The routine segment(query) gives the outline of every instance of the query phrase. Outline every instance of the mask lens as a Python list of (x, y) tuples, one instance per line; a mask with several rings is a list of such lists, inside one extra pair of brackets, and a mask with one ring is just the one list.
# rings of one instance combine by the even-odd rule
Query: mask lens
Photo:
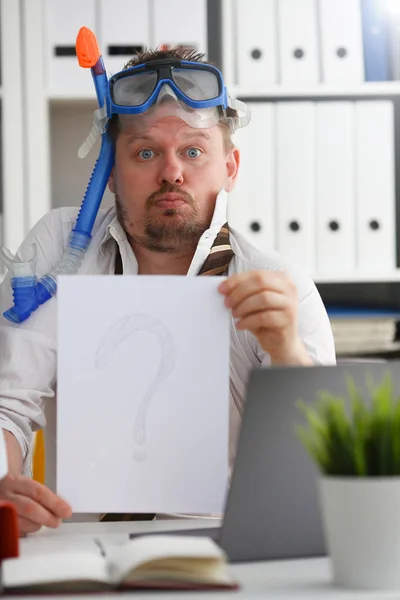
[(197, 69), (172, 69), (172, 77), (174, 82), (183, 93), (192, 100), (199, 101), (213, 99), (219, 95), (219, 84), (217, 76), (213, 73), (209, 71)]
[(112, 89), (113, 103), (122, 106), (139, 106), (148, 100), (155, 88), (157, 80), (157, 72), (147, 72), (134, 75), (134, 74), (117, 79), (114, 83)]

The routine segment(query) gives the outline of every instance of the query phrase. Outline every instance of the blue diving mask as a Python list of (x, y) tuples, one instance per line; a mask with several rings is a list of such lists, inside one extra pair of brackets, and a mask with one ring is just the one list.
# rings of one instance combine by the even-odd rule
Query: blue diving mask
[(219, 106), (225, 109), (228, 107), (228, 97), (221, 73), (217, 68), (210, 65), (181, 60), (161, 59), (147, 62), (119, 72), (109, 79), (110, 114), (137, 114), (148, 110), (157, 100), (160, 91), (164, 84), (168, 84), (178, 98), (193, 109), (199, 109)]
[(232, 132), (247, 125), (250, 119), (250, 109), (242, 102), (229, 96), (227, 89), (224, 84), (222, 73), (212, 65), (168, 58), (148, 61), (123, 70), (112, 76), (108, 81), (104, 91), (104, 105), (95, 112), (94, 127), (79, 151), (79, 156), (85, 157), (94, 144), (98, 131), (104, 134), (109, 118), (118, 114), (122, 128), (133, 124), (137, 127), (149, 128), (154, 121), (166, 116), (177, 116), (193, 128), (209, 128), (224, 122)]
[[(214, 124), (221, 120), (225, 120), (234, 129), (248, 124), (250, 115), (248, 108), (244, 103), (230, 98), (226, 89), (221, 72), (214, 66), (190, 61), (170, 59), (152, 60), (121, 71), (109, 79), (109, 96), (107, 104), (107, 110), (109, 118), (112, 114), (127, 115), (139, 115), (162, 103), (168, 95), (188, 113), (208, 109), (219, 117)], [(233, 118), (228, 117), (227, 112), (228, 107), (236, 110), (237, 116)], [(210, 127), (210, 120), (205, 118), (203, 127)], [(197, 121), (202, 122), (203, 118)]]

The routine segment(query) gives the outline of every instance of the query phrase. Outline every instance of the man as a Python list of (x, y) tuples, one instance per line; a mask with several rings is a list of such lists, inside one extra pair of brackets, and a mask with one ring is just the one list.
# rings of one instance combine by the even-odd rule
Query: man
[[(230, 461), (232, 465), (243, 409), (247, 377), (251, 368), (258, 365), (306, 365), (335, 362), (334, 344), (328, 319), (320, 297), (311, 280), (273, 251), (263, 254), (251, 246), (239, 235), (226, 227), (226, 195), (234, 186), (241, 156), (229, 137), (232, 131), (241, 121), (234, 109), (190, 108), (174, 93), (174, 82), (162, 87), (150, 108), (141, 114), (113, 115), (106, 131), (115, 144), (115, 162), (109, 181), (109, 188), (115, 195), (115, 207), (99, 214), (92, 233), (92, 241), (79, 273), (112, 274), (117, 270), (126, 274), (227, 274), (218, 288), (232, 314), (230, 373)], [(0, 326), (0, 425), (5, 432), (10, 469), (9, 474), (0, 484), (0, 497), (12, 500), (17, 508), (22, 532), (36, 531), (42, 525), (57, 527), (62, 519), (70, 516), (71, 508), (50, 489), (30, 479), (32, 431), (46, 426), (47, 483), (54, 490), (56, 378), (56, 298), (52, 298), (21, 324), (13, 324), (2, 318)], [(19, 250), (20, 260), (28, 260), (33, 242), (38, 246), (37, 271), (40, 276), (54, 268), (61, 257), (76, 218), (76, 209), (61, 209), (48, 214), (31, 231)], [(138, 54), (126, 68), (164, 58), (164, 65), (179, 60), (202, 64), (201, 57), (188, 50), (173, 49)], [(131, 93), (146, 93), (147, 73), (146, 68), (139, 86), (138, 79), (124, 80), (121, 93), (126, 95), (128, 104)], [(12, 303), (8, 276), (0, 289), (0, 306), (2, 314)], [(187, 94), (198, 94), (206, 78), (195, 74)], [(221, 239), (228, 263), (212, 263)], [(160, 66), (151, 62), (155, 73)], [(176, 69), (175, 92), (179, 75)]]

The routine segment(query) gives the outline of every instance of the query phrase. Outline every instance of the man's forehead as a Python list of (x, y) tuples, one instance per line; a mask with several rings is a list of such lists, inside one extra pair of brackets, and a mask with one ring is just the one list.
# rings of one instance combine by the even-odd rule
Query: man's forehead
[(132, 126), (122, 132), (126, 139), (126, 144), (129, 145), (139, 141), (155, 141), (163, 139), (166, 137), (184, 141), (188, 141), (196, 139), (200, 139), (210, 141), (213, 137), (213, 128), (205, 129), (191, 127), (179, 118), (172, 117), (163, 119), (155, 123), (150, 127), (143, 129)]

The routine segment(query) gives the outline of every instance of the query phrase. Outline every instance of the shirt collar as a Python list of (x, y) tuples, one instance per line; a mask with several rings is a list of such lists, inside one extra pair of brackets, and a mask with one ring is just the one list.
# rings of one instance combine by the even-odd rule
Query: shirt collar
[(110, 210), (110, 214), (109, 216), (110, 220), (106, 227), (100, 242), (100, 254), (104, 256), (105, 251), (105, 247), (110, 239), (114, 239), (118, 244), (118, 245), (127, 239), (126, 234), (121, 225), (117, 217), (115, 207)]
[(214, 212), (210, 226), (202, 235), (199, 241), (194, 255), (187, 274), (190, 275), (196, 275), (200, 268), (203, 264), (207, 257), (216, 237), (218, 234), (222, 226), (227, 220), (227, 202), (228, 194), (223, 188), (217, 196)]

